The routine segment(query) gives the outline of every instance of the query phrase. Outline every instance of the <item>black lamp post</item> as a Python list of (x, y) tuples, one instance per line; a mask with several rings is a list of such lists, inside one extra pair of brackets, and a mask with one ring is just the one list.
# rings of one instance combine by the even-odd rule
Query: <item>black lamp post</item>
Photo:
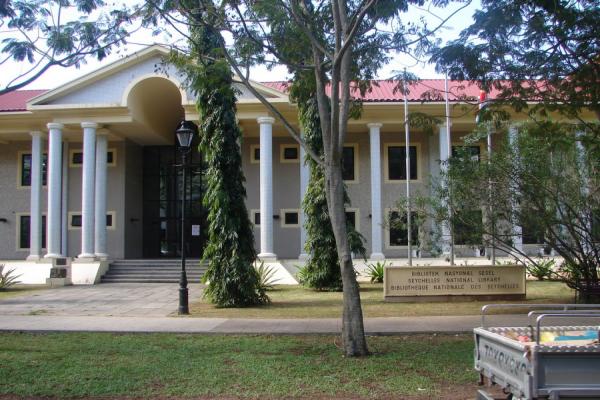
[(179, 295), (179, 301), (178, 314), (183, 315), (189, 314), (188, 295), (186, 267), (186, 216), (185, 198), (186, 190), (185, 186), (186, 182), (187, 156), (191, 150), (191, 144), (197, 132), (197, 128), (195, 124), (189, 121), (182, 120), (175, 133), (177, 137), (182, 158), (181, 166), (182, 170), (181, 203), (181, 269)]

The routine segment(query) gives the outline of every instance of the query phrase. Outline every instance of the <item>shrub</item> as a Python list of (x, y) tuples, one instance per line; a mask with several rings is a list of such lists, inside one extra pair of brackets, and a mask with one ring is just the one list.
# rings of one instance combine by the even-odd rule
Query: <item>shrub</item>
[(533, 262), (527, 266), (527, 270), (530, 275), (541, 281), (545, 279), (550, 279), (550, 278), (554, 272), (555, 260), (553, 259), (541, 259), (541, 260)]
[(0, 264), (0, 290), (6, 289), (16, 284), (21, 282), (17, 280), (21, 275), (13, 275), (13, 274), (15, 270), (14, 269), (8, 270), (5, 272), (4, 271), (5, 264)]
[(273, 290), (273, 286), (279, 279), (274, 278), (276, 271), (274, 267), (270, 267), (264, 264), (262, 260), (256, 269), (259, 279), (259, 287), (261, 291)]
[(378, 262), (373, 264), (369, 264), (367, 267), (367, 274), (370, 278), (370, 282), (373, 283), (383, 283), (384, 279), (384, 274), (386, 263), (384, 262)]

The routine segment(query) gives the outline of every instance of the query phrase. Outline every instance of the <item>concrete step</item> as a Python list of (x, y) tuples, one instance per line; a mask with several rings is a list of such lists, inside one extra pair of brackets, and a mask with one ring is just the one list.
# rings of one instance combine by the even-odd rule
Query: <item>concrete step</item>
[[(125, 283), (175, 283), (179, 281), (181, 270), (181, 261), (176, 259), (162, 260), (147, 260), (117, 260), (111, 263), (107, 272), (102, 278), (101, 282), (107, 282), (116, 283), (120, 282)], [(200, 264), (200, 260), (194, 259), (186, 260), (186, 271), (189, 282), (199, 282), (207, 267), (206, 265)]]

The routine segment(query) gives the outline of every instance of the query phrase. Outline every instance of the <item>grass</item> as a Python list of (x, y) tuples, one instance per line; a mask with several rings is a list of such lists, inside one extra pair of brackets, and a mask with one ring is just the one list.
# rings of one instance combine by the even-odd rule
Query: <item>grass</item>
[[(369, 338), (370, 349), (374, 354), (366, 358), (346, 359), (335, 345), (340, 339), (332, 336), (198, 336), (191, 335), (80, 333), (44, 334), (0, 333), (0, 396), (75, 398), (93, 397), (178, 398), (182, 397), (239, 398), (405, 398), (417, 399), (434, 398), (465, 398), (474, 394), (476, 377), (472, 367), (472, 337), (468, 335), (459, 336), (429, 335)], [(455, 397), (441, 397), (441, 393), (455, 393)]]
[[(335, 292), (318, 292), (306, 289), (299, 286), (285, 286), (281, 285), (268, 292), (272, 302), (269, 306), (242, 308), (217, 308), (202, 300), (193, 302), (190, 307), (191, 315), (198, 317), (253, 318), (339, 318), (342, 312), (342, 294)], [(361, 284), (361, 298), (364, 317), (434, 316), (439, 315), (478, 315), (483, 305), (491, 301), (453, 302), (450, 308), (446, 302), (424, 303), (389, 303), (383, 301), (383, 284)], [(534, 303), (573, 303), (574, 293), (562, 283), (546, 281), (527, 281), (527, 302)]]
[(0, 300), (30, 294), (36, 290), (47, 289), (49, 288), (49, 286), (43, 285), (21, 285), (17, 284), (9, 288), (0, 290)]

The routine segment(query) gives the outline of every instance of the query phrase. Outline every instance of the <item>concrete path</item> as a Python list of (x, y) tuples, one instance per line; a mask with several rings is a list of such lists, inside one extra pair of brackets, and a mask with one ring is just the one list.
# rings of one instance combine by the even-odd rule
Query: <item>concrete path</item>
[[(341, 320), (336, 318), (318, 319), (241, 319), (176, 317), (178, 301), (178, 286), (173, 284), (102, 284), (93, 286), (70, 286), (61, 288), (36, 290), (24, 295), (0, 300), (0, 330), (19, 331), (76, 331), (218, 333), (323, 334), (341, 332)], [(480, 316), (438, 316), (426, 317), (370, 318), (365, 320), (366, 331), (370, 334), (386, 334), (432, 332), (471, 332), (474, 327), (481, 325)], [(522, 325), (526, 321), (515, 316), (500, 315), (491, 317), (490, 322), (497, 326)], [(190, 298), (200, 297), (202, 285), (190, 285)]]
[[(129, 316), (166, 317), (177, 310), (178, 300), (178, 286), (174, 284), (113, 283), (87, 286), (68, 286), (51, 289), (34, 290), (27, 294), (0, 300), (0, 315), (48, 315), (71, 316)], [(196, 298), (201, 294), (202, 285), (198, 284), (189, 285), (190, 298)]]
[[(341, 320), (328, 318), (320, 319), (239, 319), (179, 317), (128, 317), (50, 316), (45, 315), (31, 316), (13, 316), (0, 316), (0, 331), (33, 331), (46, 332), (63, 331), (78, 332), (82, 331), (107, 332), (161, 332), (217, 334), (338, 334), (341, 330)], [(482, 325), (479, 316), (439, 316), (437, 317), (417, 317), (371, 318), (365, 319), (365, 331), (371, 335), (384, 335), (408, 333), (449, 333), (472, 332), (473, 328)], [(525, 321), (519, 316), (502, 315), (493, 318), (494, 325), (503, 326), (522, 326)]]

